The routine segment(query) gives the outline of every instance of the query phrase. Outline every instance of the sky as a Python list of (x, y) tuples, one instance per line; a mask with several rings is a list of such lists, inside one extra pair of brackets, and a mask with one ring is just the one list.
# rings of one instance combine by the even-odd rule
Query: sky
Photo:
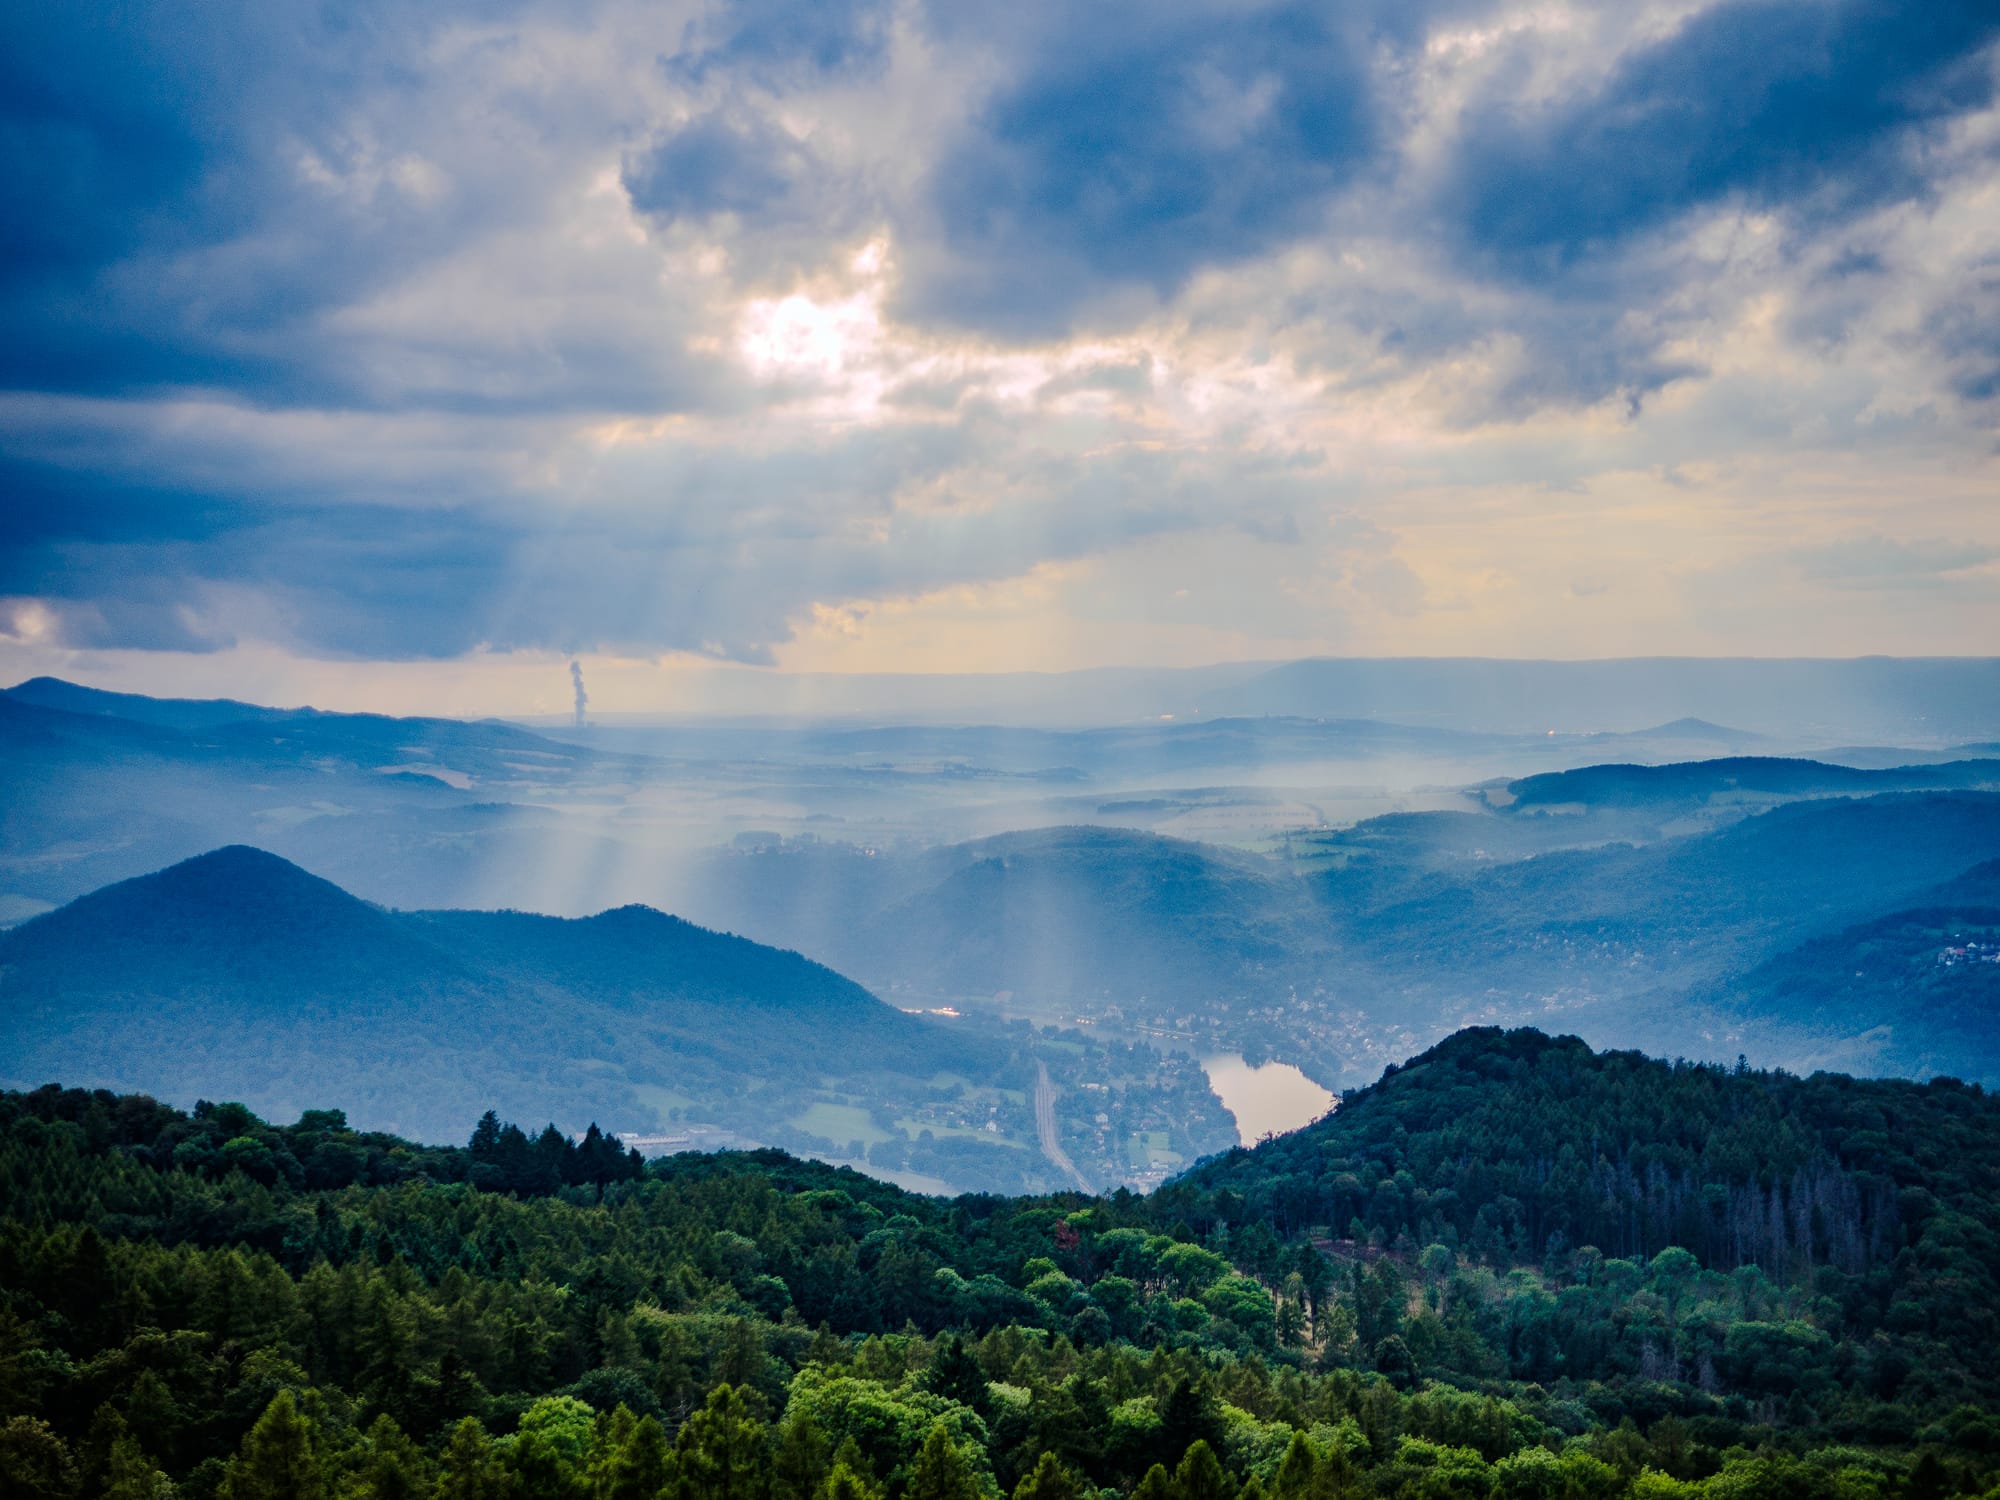
[(703, 672), (979, 672), (1359, 655), (1841, 655), (2000, 653), (2000, 10), (1988, 0), (1742, 0), (1523, 5), (1462, 0), (1101, 4), (733, 3), (85, 0), (0, 10), (0, 674), (52, 673), (115, 687), (407, 711), (560, 712), (581, 658), (598, 709), (663, 708)]

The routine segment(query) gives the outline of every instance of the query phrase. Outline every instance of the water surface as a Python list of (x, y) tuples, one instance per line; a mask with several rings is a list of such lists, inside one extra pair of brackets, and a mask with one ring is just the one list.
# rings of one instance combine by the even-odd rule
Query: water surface
[(1333, 1095), (1289, 1064), (1274, 1061), (1254, 1068), (1239, 1055), (1219, 1055), (1202, 1060), (1213, 1090), (1236, 1118), (1240, 1142), (1251, 1145), (1266, 1134), (1278, 1134), (1299, 1128), (1325, 1113), (1333, 1105)]

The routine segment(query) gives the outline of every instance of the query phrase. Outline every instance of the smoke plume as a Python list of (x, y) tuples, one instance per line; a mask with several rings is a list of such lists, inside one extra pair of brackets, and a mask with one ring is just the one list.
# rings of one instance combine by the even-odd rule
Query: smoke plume
[(584, 728), (588, 696), (585, 688), (580, 661), (573, 660), (569, 667), (573, 688), (574, 726), (579, 729)]

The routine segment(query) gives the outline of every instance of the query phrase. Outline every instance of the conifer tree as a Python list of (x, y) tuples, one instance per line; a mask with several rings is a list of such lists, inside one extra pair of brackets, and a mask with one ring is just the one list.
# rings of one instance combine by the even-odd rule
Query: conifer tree
[(509, 1479), (483, 1426), (474, 1418), (466, 1417), (456, 1425), (443, 1455), (442, 1476), (436, 1500), (507, 1500), (511, 1487)]
[(1274, 1490), (1278, 1500), (1305, 1500), (1313, 1491), (1317, 1459), (1304, 1433), (1295, 1430), (1274, 1478)]
[(1233, 1500), (1234, 1487), (1206, 1439), (1197, 1439), (1187, 1450), (1176, 1470), (1173, 1479), (1174, 1500)]
[(1052, 1452), (1044, 1451), (1039, 1457), (1032, 1471), (1023, 1477), (1014, 1490), (1013, 1500), (1077, 1500), (1080, 1486), (1074, 1476), (1066, 1469)]
[(663, 1492), (671, 1500), (763, 1500), (768, 1492), (769, 1428), (755, 1416), (740, 1389), (724, 1384), (712, 1391), (702, 1409), (689, 1418), (678, 1433), (668, 1467), (668, 1482)]
[(930, 1430), (915, 1462), (904, 1500), (981, 1500), (982, 1492), (975, 1470), (951, 1438), (943, 1423), (937, 1423)]
[(356, 1500), (430, 1500), (434, 1485), (431, 1465), (420, 1448), (407, 1436), (390, 1416), (384, 1414), (376, 1418), (366, 1433), (367, 1453), (360, 1466)]
[(147, 1457), (136, 1439), (128, 1433), (122, 1433), (112, 1442), (102, 1490), (98, 1493), (102, 1500), (169, 1500), (175, 1489), (167, 1475)]
[(836, 1461), (817, 1493), (816, 1500), (883, 1500), (883, 1491), (846, 1462)]
[(983, 1414), (986, 1410), (988, 1396), (985, 1372), (966, 1348), (962, 1337), (954, 1334), (937, 1344), (925, 1377), (926, 1384), (931, 1391)]
[(621, 1405), (617, 1410), (628, 1419), (597, 1475), (596, 1500), (655, 1500), (668, 1481), (670, 1447), (663, 1427), (653, 1415), (631, 1421), (628, 1410)]
[(1175, 1500), (1173, 1481), (1163, 1464), (1155, 1463), (1146, 1473), (1131, 1492), (1130, 1500)]
[(830, 1473), (831, 1463), (826, 1436), (810, 1418), (801, 1414), (790, 1417), (783, 1427), (771, 1467), (771, 1500), (814, 1500)]
[(326, 1486), (314, 1424), (307, 1415), (299, 1411), (291, 1390), (281, 1390), (245, 1437), (236, 1457), (228, 1465), (219, 1492), (220, 1500), (325, 1500)]

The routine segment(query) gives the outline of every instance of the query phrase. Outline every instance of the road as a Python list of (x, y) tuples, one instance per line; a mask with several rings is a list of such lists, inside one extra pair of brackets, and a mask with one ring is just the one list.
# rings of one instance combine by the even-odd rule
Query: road
[(1036, 1122), (1041, 1148), (1046, 1158), (1062, 1172), (1066, 1174), (1086, 1193), (1093, 1190), (1060, 1145), (1055, 1114), (1056, 1090), (1043, 1063), (1038, 1060), (1035, 1099)]

